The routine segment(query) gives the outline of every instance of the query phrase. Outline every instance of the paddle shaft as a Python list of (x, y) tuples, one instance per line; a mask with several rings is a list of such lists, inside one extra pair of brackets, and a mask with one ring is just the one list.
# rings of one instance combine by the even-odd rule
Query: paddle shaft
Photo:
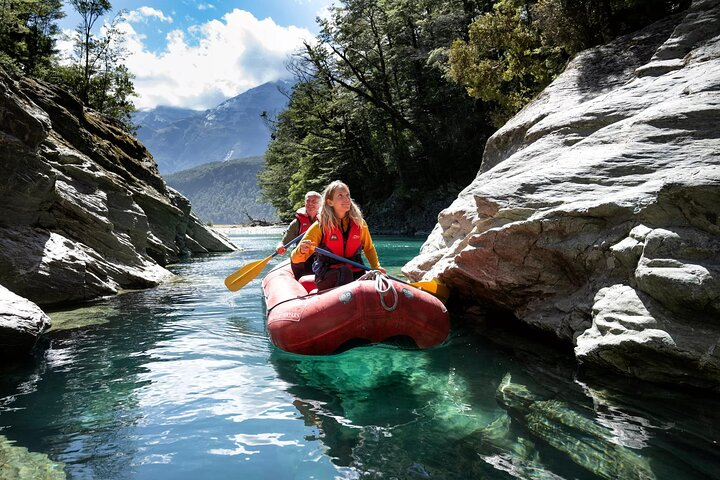
[[(365, 265), (346, 258), (342, 257), (324, 249), (317, 247), (316, 246), (315, 251), (321, 254), (344, 263), (360, 268), (366, 271), (372, 270), (371, 268)], [(395, 277), (386, 274), (388, 278), (390, 278), (396, 281), (412, 286), (410, 283)]]
[[(385, 274), (390, 278), (401, 283), (414, 287), (427, 292), (436, 297), (444, 303), (448, 298), (450, 293), (448, 288), (435, 281), (410, 283), (395, 277)], [(372, 269), (362, 264), (334, 254), (322, 248), (316, 247), (314, 251), (328, 257), (364, 270), (368, 271)]]
[[(303, 237), (305, 233), (304, 232), (299, 235), (286, 244), (282, 246), (286, 249), (287, 249), (291, 246), (297, 242)], [(275, 253), (270, 256), (274, 257), (278, 254), (277, 251)]]

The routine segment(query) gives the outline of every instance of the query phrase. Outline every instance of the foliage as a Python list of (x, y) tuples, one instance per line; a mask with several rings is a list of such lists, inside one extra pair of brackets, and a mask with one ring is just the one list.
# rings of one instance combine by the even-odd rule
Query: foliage
[(616, 37), (636, 30), (652, 22), (689, 7), (691, 0), (538, 0), (533, 12), (539, 27), (550, 42), (563, 48), (571, 54), (592, 46), (608, 42)]
[(135, 95), (134, 86), (132, 82), (133, 76), (123, 63), (125, 51), (122, 45), (122, 34), (118, 28), (118, 24), (123, 18), (124, 11), (120, 11), (109, 24), (105, 25), (101, 37), (94, 34), (93, 29), (97, 21), (112, 8), (109, 0), (71, 0), (71, 4), (80, 15), (82, 19), (76, 30), (75, 47), (76, 59), (71, 65), (66, 67), (59, 67), (58, 78), (67, 89), (78, 96), (87, 106), (121, 121), (129, 131), (133, 129), (129, 118), (136, 109), (130, 98)]
[(266, 156), (267, 164), (260, 177), (264, 197), (273, 203), (284, 220), (301, 204), (305, 190), (319, 190), (330, 181), (339, 178), (347, 182), (356, 200), (362, 205), (421, 203), (425, 196), (467, 184), (478, 169), (484, 144), (490, 134), (537, 95), (563, 68), (574, 53), (640, 27), (687, 6), (689, 0), (424, 0), (342, 0), (325, 20), (319, 20), (320, 32), (315, 42), (306, 44), (289, 65), (297, 80), (288, 109), (273, 122), (273, 139)]
[(88, 104), (90, 96), (90, 82), (97, 63), (102, 63), (101, 56), (111, 42), (97, 39), (93, 31), (96, 21), (112, 8), (109, 0), (70, 0), (70, 3), (82, 19), (76, 30), (77, 36), (75, 44), (79, 63), (82, 70), (81, 83), (78, 87), (78, 95), (84, 103)]
[(1, 0), (0, 5), (0, 65), (15, 73), (36, 76), (41, 76), (51, 67), (55, 48), (55, 38), (60, 32), (56, 21), (66, 16), (62, 10), (62, 0)]
[(501, 0), (496, 2), (493, 11), (477, 18), (469, 28), (469, 39), (455, 41), (451, 49), (449, 76), (453, 81), (465, 86), (472, 97), (495, 103), (497, 107), (492, 116), (494, 124), (499, 126), (523, 107), (561, 71), (569, 57), (583, 49), (607, 42), (620, 35), (637, 29), (649, 23), (688, 6), (689, 0), (543, 0), (535, 2), (524, 0)]
[(500, 126), (525, 105), (551, 81), (563, 68), (567, 58), (561, 50), (544, 43), (539, 31), (531, 20), (531, 13), (527, 2), (516, 0), (502, 0), (494, 5), (494, 12), (483, 15), (469, 26), (469, 41), (455, 40), (450, 53), (450, 78), (466, 87), (469, 95), (498, 105), (493, 114), (493, 124)]
[(98, 36), (94, 32), (98, 20), (112, 9), (109, 0), (72, 0), (68, 2), (80, 15), (82, 20), (76, 31), (76, 56), (69, 65), (58, 57), (55, 44), (61, 32), (56, 22), (65, 16), (62, 0), (0, 0), (0, 65), (9, 72), (16, 75), (26, 75), (43, 79), (62, 86), (79, 97), (87, 106), (121, 121), (130, 131), (134, 128), (130, 122), (130, 115), (135, 109), (130, 99), (135, 94), (132, 75), (123, 63), (125, 53), (122, 47), (122, 36), (117, 27), (122, 18), (122, 11), (108, 24), (102, 27), (103, 34)]
[(314, 44), (307, 43), (289, 65), (297, 79), (288, 110), (279, 116), (275, 125), (274, 138), (266, 155), (267, 165), (260, 178), (265, 197), (273, 202), (282, 218), (286, 218), (300, 204), (306, 189), (321, 190), (329, 181), (339, 178), (348, 183), (355, 198), (362, 206), (377, 198), (387, 198), (397, 189), (406, 197), (471, 177), (478, 169), (484, 142), (491, 130), (486, 120), (487, 110), (481, 102), (469, 100), (462, 88), (445, 79), (442, 63), (437, 60), (456, 38), (464, 35), (472, 18), (489, 7), (488, 2), (443, 0), (347, 0), (333, 9), (329, 19), (320, 22), (321, 32)]

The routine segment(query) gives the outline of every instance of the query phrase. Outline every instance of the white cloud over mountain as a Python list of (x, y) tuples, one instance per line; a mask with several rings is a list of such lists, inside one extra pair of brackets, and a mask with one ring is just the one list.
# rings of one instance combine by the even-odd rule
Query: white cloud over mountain
[(173, 18), (154, 8), (144, 7), (127, 13), (125, 22), (119, 25), (123, 32), (129, 54), (125, 63), (135, 76), (135, 87), (138, 97), (135, 101), (136, 106), (141, 109), (164, 105), (198, 109), (213, 107), (224, 100), (262, 83), (290, 77), (284, 65), (289, 55), (301, 48), (303, 40), (312, 41), (314, 36), (309, 30), (292, 26), (284, 27), (276, 24), (271, 18), (259, 19), (249, 12), (236, 9), (215, 20), (194, 26), (184, 31), (179, 29), (173, 30), (166, 35), (166, 48), (153, 52), (145, 45), (146, 37), (138, 33), (133, 25), (151, 20), (171, 22)]

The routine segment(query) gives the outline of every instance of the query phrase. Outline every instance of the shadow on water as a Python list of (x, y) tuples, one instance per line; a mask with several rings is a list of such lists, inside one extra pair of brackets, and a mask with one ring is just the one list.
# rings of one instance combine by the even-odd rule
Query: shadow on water
[[(616, 385), (576, 380), (573, 356), (522, 337), (505, 338), (504, 347), (472, 336), (458, 335), (444, 347), (426, 351), (402, 350), (385, 344), (362, 347), (329, 357), (303, 357), (274, 350), (270, 359), (280, 378), (286, 381), (295, 406), (306, 425), (317, 428), (316, 438), (323, 442), (333, 463), (362, 472), (363, 478), (544, 478), (605, 479), (717, 478), (720, 457), (717, 448), (720, 412), (718, 399), (699, 399), (681, 392), (670, 392), (645, 386), (644, 392), (636, 387), (619, 395)], [(683, 408), (696, 414), (682, 414)]]

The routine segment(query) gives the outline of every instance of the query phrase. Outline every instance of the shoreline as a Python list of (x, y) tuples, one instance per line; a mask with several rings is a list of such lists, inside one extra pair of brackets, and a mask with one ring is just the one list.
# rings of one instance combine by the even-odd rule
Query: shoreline
[(285, 230), (287, 226), (282, 224), (265, 226), (255, 225), (243, 225), (239, 224), (235, 225), (231, 224), (229, 225), (215, 225), (211, 227), (208, 227), (223, 235), (227, 235), (229, 232), (238, 233), (248, 233), (252, 232), (257, 233), (263, 233), (282, 234)]
[(286, 224), (278, 223), (276, 224), (259, 225), (247, 224), (215, 224), (208, 227), (213, 228), (281, 228), (285, 227)]

